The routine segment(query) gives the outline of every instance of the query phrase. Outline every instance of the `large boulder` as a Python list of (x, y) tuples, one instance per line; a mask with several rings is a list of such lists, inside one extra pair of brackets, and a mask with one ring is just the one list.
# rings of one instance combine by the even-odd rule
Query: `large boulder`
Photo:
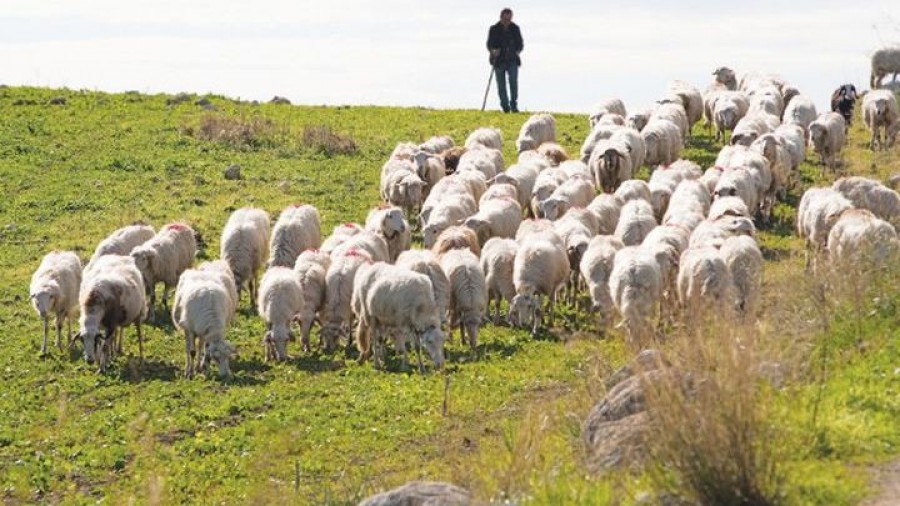
[(358, 506), (468, 506), (471, 502), (471, 498), (467, 490), (448, 483), (421, 481), (413, 481), (392, 490), (372, 496), (360, 502)]

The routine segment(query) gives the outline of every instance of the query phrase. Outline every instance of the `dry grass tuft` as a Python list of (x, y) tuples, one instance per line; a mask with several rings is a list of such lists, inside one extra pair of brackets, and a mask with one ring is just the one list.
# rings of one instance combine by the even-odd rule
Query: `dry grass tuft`
[(303, 130), (300, 141), (303, 146), (328, 157), (339, 155), (352, 155), (358, 152), (358, 146), (355, 140), (349, 135), (337, 133), (329, 125), (306, 125)]
[(206, 114), (201, 118), (199, 126), (195, 129), (188, 126), (183, 132), (200, 140), (220, 143), (239, 149), (257, 148), (271, 145), (275, 143), (277, 137), (282, 133), (282, 129), (271, 119), (259, 116), (247, 117), (232, 117), (220, 114)]

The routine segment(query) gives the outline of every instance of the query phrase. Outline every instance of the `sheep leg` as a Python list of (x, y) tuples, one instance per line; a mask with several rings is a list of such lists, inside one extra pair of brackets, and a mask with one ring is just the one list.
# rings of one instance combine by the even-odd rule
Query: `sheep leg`
[(301, 320), (301, 338), (302, 348), (304, 352), (309, 353), (311, 349), (310, 344), (310, 337), (311, 329), (313, 322), (310, 318), (307, 320)]
[(138, 320), (135, 324), (137, 333), (139, 345), (139, 354), (141, 365), (144, 361), (143, 346), (143, 340), (142, 333), (141, 324)]
[[(71, 314), (66, 316), (67, 326), (67, 333), (68, 331), (67, 341), (71, 341), (72, 339), (72, 318)], [(62, 348), (62, 343), (58, 343), (58, 344), (61, 350)]]
[(57, 348), (62, 348), (62, 332), (63, 322), (64, 316), (60, 314), (57, 314), (56, 319), (56, 344)]
[(123, 354), (124, 334), (124, 328), (119, 328), (117, 337), (115, 341), (115, 349), (111, 351), (113, 351), (117, 354)]
[(194, 361), (196, 357), (196, 353), (194, 347), (194, 337), (190, 332), (186, 332), (185, 337), (186, 355), (185, 370), (184, 374), (187, 379), (191, 379), (193, 376)]
[(548, 298), (549, 325), (550, 329), (554, 327), (554, 317), (556, 297), (556, 292), (552, 291)]
[(424, 369), (421, 354), (421, 339), (418, 333), (414, 333), (415, 339), (418, 368), (420, 374), (424, 374)]
[(465, 324), (462, 319), (462, 314), (456, 314), (456, 320), (458, 327), (460, 335), (460, 344), (465, 344), (466, 340)]
[(471, 348), (473, 352), (477, 349), (477, 337), (479, 325), (477, 321), (472, 321), (468, 323), (468, 330), (470, 348)]
[(42, 356), (48, 354), (48, 346), (49, 320), (49, 316), (42, 317), (43, 323), (43, 343), (41, 351)]

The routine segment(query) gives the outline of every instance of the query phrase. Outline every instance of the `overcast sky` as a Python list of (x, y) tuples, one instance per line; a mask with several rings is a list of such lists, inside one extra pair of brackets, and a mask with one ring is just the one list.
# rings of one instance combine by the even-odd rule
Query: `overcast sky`
[[(220, 0), (211, 3), (192, 0), (0, 0), (0, 81), (4, 83), (119, 91), (216, 93), (247, 99), (267, 100), (276, 94), (300, 104), (365, 104), (465, 108), (479, 108), (489, 72), (485, 44), (487, 30), (504, 6), (512, 7), (526, 43), (520, 77), (520, 109), (583, 112), (600, 99), (617, 95), (631, 108), (646, 105), (658, 98), (669, 79), (684, 79), (703, 89), (717, 66), (729, 65), (740, 74), (751, 69), (779, 73), (824, 108), (834, 87), (848, 81), (867, 88), (869, 54), (884, 43), (900, 43), (900, 1), (836, 1), (825, 0), (726, 2), (705, 0), (616, 2), (580, 0), (570, 2), (469, 0), (437, 2), (338, 0)], [(494, 87), (487, 104), (499, 107)]]

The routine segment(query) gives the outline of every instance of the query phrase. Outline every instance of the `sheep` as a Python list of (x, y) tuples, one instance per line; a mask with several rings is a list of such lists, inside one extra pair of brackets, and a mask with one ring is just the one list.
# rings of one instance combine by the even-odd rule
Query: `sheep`
[(548, 240), (559, 246), (560, 248), (564, 248), (564, 243), (562, 239), (555, 231), (553, 223), (549, 220), (545, 219), (528, 219), (522, 221), (516, 235), (515, 240), (520, 246), (530, 241), (539, 239)]
[(726, 239), (720, 248), (720, 253), (731, 276), (735, 301), (735, 311), (746, 321), (752, 321), (756, 314), (761, 292), (763, 264), (764, 260), (756, 240), (748, 236), (737, 236)]
[(734, 216), (751, 217), (750, 212), (744, 200), (736, 196), (723, 196), (715, 199), (710, 206), (707, 218), (713, 221), (724, 216)]
[(724, 67), (719, 67), (711, 74), (715, 76), (715, 82), (720, 83), (725, 86), (729, 90), (735, 90), (737, 87), (737, 81), (735, 72), (730, 68), (723, 66)]
[(184, 272), (176, 288), (172, 311), (172, 321), (177, 328), (185, 334), (186, 360), (184, 374), (186, 378), (192, 378), (197, 357), (196, 347), (200, 349), (200, 364), (209, 374), (209, 367), (212, 360), (217, 362), (220, 377), (224, 378), (231, 375), (229, 362), (236, 348), (225, 340), (226, 330), (234, 316), (234, 295), (223, 282), (220, 271), (216, 273), (220, 266), (214, 266), (209, 270), (191, 269)]
[(711, 193), (705, 183), (701, 180), (686, 179), (678, 183), (670, 198), (663, 220), (664, 221), (673, 215), (679, 214), (698, 213), (705, 217), (708, 212), (711, 201)]
[(298, 273), (292, 268), (277, 266), (268, 269), (263, 276), (261, 281), (257, 303), (258, 313), (263, 319), (266, 325), (266, 331), (263, 341), (266, 361), (273, 360), (283, 361), (288, 358), (286, 348), (288, 340), (295, 338), (290, 327), (297, 315), (301, 313), (304, 305), (303, 290)]
[(389, 204), (403, 208), (407, 215), (412, 215), (418, 210), (422, 203), (427, 183), (421, 179), (418, 173), (418, 168), (412, 160), (392, 160), (387, 163), (382, 171), (380, 187), (382, 200)]
[(578, 268), (580, 275), (586, 284), (591, 303), (590, 311), (598, 314), (601, 328), (605, 327), (614, 306), (609, 289), (609, 277), (612, 271), (615, 254), (625, 246), (618, 239), (612, 236), (605, 235), (592, 238), (582, 256)]
[(535, 165), (528, 163), (519, 163), (511, 166), (504, 172), (498, 174), (493, 181), (493, 186), (504, 184), (509, 184), (516, 188), (517, 192), (517, 199), (521, 207), (530, 211), (530, 205), (532, 193), (539, 171)]
[(900, 194), (877, 181), (862, 177), (855, 176), (838, 179), (831, 187), (846, 197), (855, 207), (871, 211), (878, 217), (892, 224), (896, 227), (900, 227)]
[(423, 190), (423, 197), (427, 197), (432, 187), (447, 174), (447, 169), (443, 158), (439, 154), (435, 154), (422, 150), (413, 153), (412, 160), (416, 163), (418, 177), (425, 183)]
[[(751, 144), (750, 149), (763, 157), (768, 161), (769, 169), (771, 173), (771, 186), (764, 190), (773, 205), (775, 197), (783, 194), (786, 184), (792, 173), (791, 167), (793, 162), (791, 154), (786, 144), (782, 142), (782, 138), (774, 133), (768, 133), (759, 137)], [(739, 161), (744, 162), (746, 155), (743, 157), (739, 157)]]
[(427, 250), (406, 250), (399, 256), (395, 264), (396, 265), (427, 276), (431, 282), (436, 308), (439, 314), (441, 325), (446, 324), (450, 305), (450, 283), (442, 269), (435, 255)]
[(572, 220), (577, 222), (584, 226), (588, 230), (591, 237), (598, 235), (600, 231), (600, 219), (593, 211), (587, 208), (577, 207), (573, 207), (566, 211), (561, 220)]
[(734, 131), (740, 121), (748, 113), (749, 107), (749, 102), (744, 94), (740, 92), (722, 92), (717, 96), (713, 105), (712, 117), (715, 127), (716, 133), (715, 137), (717, 141), (723, 140), (725, 131)]
[(642, 199), (626, 202), (622, 207), (619, 220), (617, 226), (613, 235), (623, 242), (625, 246), (639, 245), (650, 231), (657, 226), (657, 222), (655, 218), (653, 210), (649, 202)]
[(692, 231), (689, 242), (689, 248), (710, 247), (719, 248), (723, 241), (729, 237), (741, 235), (755, 236), (756, 230), (752, 220), (748, 217), (728, 215), (724, 215), (714, 220), (707, 219), (700, 222)]
[(316, 208), (310, 205), (300, 205), (294, 204), (284, 209), (272, 229), (269, 248), (270, 254), (267, 266), (272, 267), (276, 266), (289, 267), (293, 266), (299, 253), (308, 249), (318, 249), (321, 245), (320, 217)]
[(107, 361), (117, 349), (113, 346), (117, 329), (134, 324), (138, 336), (140, 357), (143, 362), (143, 342), (141, 324), (147, 314), (146, 292), (142, 275), (131, 256), (105, 255), (96, 259), (93, 270), (86, 271), (79, 292), (80, 321), (77, 337), (84, 343), (84, 358), (89, 364), (97, 360), (101, 372), (105, 371)]
[(900, 72), (900, 47), (887, 47), (876, 50), (872, 55), (871, 61), (870, 86), (873, 90), (881, 86), (882, 79), (888, 74), (893, 73), (893, 78), (896, 82), (897, 77)]
[(526, 163), (534, 165), (538, 171), (540, 171), (553, 166), (554, 162), (542, 153), (535, 150), (527, 150), (518, 154), (517, 163), (521, 164)]
[(829, 232), (827, 246), (830, 261), (837, 265), (853, 269), (868, 268), (875, 267), (880, 268), (896, 262), (896, 255), (898, 251), (898, 237), (895, 228), (889, 223), (877, 217), (869, 211), (864, 209), (850, 209), (843, 212)]
[(828, 168), (835, 169), (839, 163), (840, 153), (846, 141), (846, 124), (843, 118), (840, 114), (832, 112), (822, 113), (815, 121), (810, 124), (809, 131), (809, 144), (821, 158), (823, 165)]
[(480, 263), (484, 274), (487, 293), (486, 300), (486, 313), (490, 312), (491, 301), (495, 301), (495, 309), (493, 319), (495, 325), (499, 324), (501, 300), (505, 299), (507, 303), (511, 303), (516, 293), (513, 281), (513, 267), (518, 246), (515, 240), (496, 237), (487, 241), (484, 245), (480, 259)]
[(294, 267), (298, 280), (303, 292), (302, 296), (304, 303), (301, 309), (295, 317), (300, 326), (302, 349), (306, 352), (310, 352), (310, 335), (313, 323), (317, 320), (316, 315), (322, 311), (326, 298), (326, 284), (327, 272), (331, 263), (331, 257), (325, 254), (308, 251), (299, 256)]
[(688, 135), (691, 127), (699, 121), (703, 114), (703, 99), (698, 89), (692, 85), (684, 81), (677, 80), (670, 83), (667, 88), (667, 93), (676, 95), (680, 98), (680, 102), (686, 112), (689, 126)]
[(381, 208), (372, 209), (367, 216), (365, 227), (367, 231), (375, 233), (381, 236), (385, 241), (388, 247), (388, 262), (393, 264), (402, 251), (409, 249), (411, 242), (411, 233), (409, 225), (404, 216), (402, 209), (395, 207), (385, 207)]
[[(892, 146), (900, 126), (900, 111), (898, 107), (897, 100), (893, 92), (889, 90), (870, 90), (863, 99), (863, 113), (864, 121), (872, 136), (870, 147), (873, 151), (878, 147), (882, 149)], [(881, 138), (881, 129), (884, 133), (884, 139)], [(900, 50), (898, 50), (898, 59), (900, 59)]]
[(784, 111), (785, 105), (782, 93), (780, 89), (774, 86), (763, 86), (749, 92), (749, 97), (750, 107), (747, 114), (762, 112), (776, 117), (780, 119)]
[(133, 249), (130, 255), (134, 260), (143, 277), (151, 315), (155, 304), (155, 285), (161, 281), (164, 285), (162, 299), (163, 307), (168, 309), (168, 292), (175, 287), (182, 272), (191, 267), (197, 250), (194, 232), (189, 226), (179, 223), (175, 223), (164, 226), (152, 239)]
[(616, 196), (625, 203), (631, 200), (642, 199), (649, 203), (652, 201), (652, 196), (650, 188), (647, 182), (637, 179), (628, 179), (630, 180), (623, 181), (619, 187), (615, 190), (614, 195)]
[(479, 210), (487, 201), (494, 200), (502, 200), (506, 199), (518, 202), (518, 190), (512, 184), (504, 183), (496, 183), (489, 186), (479, 201)]
[(218, 260), (204, 262), (197, 266), (196, 270), (204, 273), (212, 279), (219, 281), (221, 283), (229, 297), (230, 304), (228, 314), (229, 317), (227, 323), (230, 323), (237, 309), (239, 302), (237, 287), (233, 273), (227, 262), (220, 259)]
[(600, 120), (603, 116), (610, 114), (617, 114), (623, 117), (627, 116), (625, 105), (619, 98), (613, 98), (599, 102), (592, 110), (592, 112), (589, 117), (590, 126), (593, 128)]
[(476, 348), (478, 332), (483, 318), (487, 301), (487, 291), (485, 277), (480, 265), (478, 257), (470, 251), (463, 249), (456, 249), (447, 252), (439, 257), (440, 264), (450, 283), (450, 328), (459, 327), (461, 342), (466, 343), (468, 338), (468, 343), (473, 352)]
[(565, 247), (567, 256), (570, 266), (570, 277), (566, 284), (566, 299), (572, 304), (575, 300), (576, 293), (579, 291), (579, 283), (578, 270), (581, 259), (593, 235), (589, 229), (579, 221), (567, 215), (554, 223), (554, 230), (561, 238)]
[(371, 257), (365, 250), (352, 248), (332, 257), (332, 262), (326, 273), (325, 287), (326, 287), (325, 301), (320, 311), (320, 319), (321, 323), (320, 334), (322, 346), (326, 352), (332, 352), (336, 347), (339, 338), (345, 334), (350, 327), (352, 318), (351, 303), (351, 297), (353, 293), (354, 276), (361, 265), (374, 263)]
[(647, 108), (632, 112), (626, 119), (625, 126), (632, 128), (640, 132), (645, 127), (656, 108)]
[(556, 142), (556, 122), (554, 117), (549, 114), (534, 114), (522, 125), (516, 143), (518, 152), (535, 149), (545, 142)]
[(595, 197), (587, 207), (597, 218), (599, 226), (597, 233), (601, 235), (611, 235), (614, 233), (620, 217), (621, 209), (624, 204), (619, 198), (612, 194), (600, 194)]
[(347, 241), (337, 247), (331, 254), (332, 257), (339, 256), (345, 252), (353, 249), (365, 251), (374, 262), (388, 262), (390, 259), (390, 251), (388, 243), (380, 233), (366, 230), (347, 239)]
[(782, 118), (783, 124), (795, 124), (801, 126), (804, 132), (808, 131), (809, 126), (818, 116), (814, 102), (809, 98), (803, 95), (796, 95), (786, 106)]
[(445, 151), (454, 147), (455, 144), (452, 138), (448, 136), (433, 136), (418, 146), (419, 149), (427, 153), (435, 155), (439, 155)]
[(679, 269), (677, 281), (678, 298), (681, 305), (690, 321), (698, 321), (705, 308), (721, 314), (730, 315), (733, 298), (733, 283), (729, 269), (718, 249), (712, 246), (700, 247), (692, 246), (683, 252), (679, 261)]
[(95, 260), (101, 256), (109, 254), (120, 255), (129, 255), (134, 248), (153, 238), (155, 231), (152, 226), (143, 224), (134, 224), (116, 230), (99, 243), (85, 269), (88, 270)]
[(565, 180), (576, 178), (580, 178), (589, 181), (593, 178), (592, 174), (587, 164), (578, 160), (569, 160), (560, 164), (558, 168), (563, 175)]
[(319, 249), (319, 251), (326, 255), (330, 255), (336, 248), (345, 242), (351, 237), (363, 231), (363, 227), (357, 223), (347, 222), (335, 227), (331, 235), (324, 241)]
[(597, 144), (601, 141), (611, 138), (613, 134), (625, 127), (615, 124), (599, 123), (593, 127), (583, 143), (580, 152), (580, 161), (588, 163)]
[(440, 153), (440, 155), (445, 167), (445, 175), (452, 175), (456, 170), (458, 166), (459, 158), (468, 150), (464, 147), (460, 146), (456, 146), (447, 149)]
[(462, 221), (476, 213), (477, 209), (474, 200), (470, 197), (462, 195), (457, 195), (456, 197), (439, 203), (431, 212), (427, 223), (423, 228), (423, 245), (427, 248), (431, 248), (434, 244), (437, 238), (445, 229)]
[(411, 337), (426, 350), (437, 368), (442, 367), (444, 362), (443, 346), (444, 335), (440, 327), (441, 323), (432, 293), (432, 286), (427, 276), (398, 267), (385, 264), (374, 264), (360, 269), (353, 295), (353, 306), (359, 310), (359, 324), (356, 334), (356, 343), (360, 353), (360, 364), (369, 358), (374, 347), (375, 368), (383, 368), (385, 362), (383, 344), (384, 338), (393, 337), (396, 350), (402, 354), (404, 367), (408, 364), (406, 342)]
[(748, 146), (760, 136), (764, 134), (772, 131), (779, 126), (780, 122), (779, 118), (763, 112), (755, 112), (751, 111), (739, 121), (733, 130), (730, 140), (731, 145), (741, 145)]
[(619, 144), (624, 145), (627, 149), (627, 154), (630, 160), (633, 173), (644, 164), (646, 151), (646, 146), (643, 138), (638, 130), (626, 126), (615, 131), (609, 139), (609, 142), (615, 145)]
[(268, 249), (270, 232), (268, 215), (264, 210), (253, 208), (243, 208), (235, 211), (231, 214), (223, 230), (220, 242), (220, 257), (227, 262), (234, 275), (239, 294), (247, 286), (252, 306), (257, 297), (257, 278), (258, 272), (269, 253)]
[(502, 171), (505, 165), (502, 154), (499, 150), (484, 148), (471, 149), (461, 156), (459, 162), (457, 169), (458, 174), (464, 171), (472, 170), (480, 172), (484, 175), (485, 180), (495, 177), (497, 173)]
[(64, 320), (68, 322), (68, 340), (71, 340), (71, 323), (79, 302), (78, 293), (82, 278), (82, 270), (81, 261), (75, 253), (70, 251), (53, 251), (43, 258), (38, 268), (33, 274), (29, 290), (29, 295), (31, 303), (43, 322), (43, 342), (41, 350), (41, 355), (47, 355), (48, 348), (49, 321), (51, 314), (55, 316), (56, 330), (56, 346), (62, 350), (62, 328)]
[(736, 168), (730, 168), (724, 171), (719, 179), (714, 192), (715, 197), (735, 196), (740, 197), (746, 204), (751, 213), (755, 213), (760, 206), (759, 182), (756, 173), (745, 167), (738, 167)]
[(542, 215), (551, 221), (559, 218), (569, 209), (573, 207), (586, 207), (592, 200), (595, 194), (593, 186), (589, 181), (582, 178), (571, 178), (561, 184), (553, 193), (550, 197), (540, 203), (540, 207)]
[(652, 119), (641, 132), (646, 148), (646, 154), (644, 160), (646, 164), (651, 165), (670, 164), (678, 159), (683, 145), (683, 137), (680, 129), (676, 124), (664, 119), (660, 120)]
[(420, 227), (424, 227), (427, 223), (434, 208), (443, 201), (450, 199), (457, 199), (456, 195), (464, 195), (463, 199), (470, 201), (474, 205), (475, 201), (473, 192), (465, 177), (461, 177), (454, 174), (443, 179), (434, 187), (428, 197), (421, 206), (420, 212), (418, 216), (418, 220)]
[(483, 246), (486, 241), (493, 237), (514, 238), (522, 219), (522, 211), (517, 201), (513, 199), (497, 199), (484, 202), (477, 213), (465, 219), (464, 225), (474, 231), (478, 237), (479, 244)]
[(567, 177), (561, 168), (554, 168), (545, 170), (539, 174), (536, 180), (529, 205), (531, 210), (530, 215), (534, 217), (544, 217), (543, 212), (542, 205), (544, 201), (551, 197), (561, 184), (567, 180)]
[(471, 149), (479, 147), (483, 147), (502, 150), (502, 133), (499, 129), (493, 128), (479, 128), (472, 132), (466, 139), (464, 145), (466, 149)]
[(782, 143), (789, 152), (791, 161), (790, 170), (789, 172), (792, 176), (796, 174), (800, 165), (805, 158), (806, 150), (806, 135), (804, 130), (800, 125), (794, 124), (785, 124), (778, 127), (773, 133), (780, 138)]
[(566, 253), (561, 241), (557, 242), (548, 238), (556, 234), (543, 233), (531, 236), (527, 241), (520, 241), (513, 264), (513, 281), (516, 291), (510, 306), (511, 317), (515, 325), (522, 327), (531, 327), (532, 335), (536, 335), (542, 321), (541, 296), (549, 297), (549, 324), (551, 328), (554, 324), (554, 311), (557, 293), (569, 277), (569, 264)]
[(617, 251), (613, 260), (613, 266), (609, 276), (609, 290), (614, 306), (623, 319), (618, 326), (625, 326), (628, 332), (629, 341), (634, 345), (641, 345), (652, 332), (651, 320), (655, 317), (662, 291), (662, 279), (659, 266), (653, 254), (637, 246), (626, 246)]
[(438, 257), (447, 252), (454, 249), (468, 249), (477, 256), (480, 256), (481, 248), (477, 234), (471, 229), (463, 225), (453, 225), (441, 232), (431, 248), (432, 253)]
[(853, 114), (855, 105), (858, 95), (856, 88), (853, 84), (848, 83), (840, 86), (832, 93), (830, 103), (831, 107), (831, 111), (840, 113), (844, 119), (847, 127), (852, 124)]
[(569, 159), (569, 156), (565, 149), (556, 142), (544, 142), (537, 147), (537, 152), (551, 161), (550, 166), (558, 166), (563, 162)]
[(679, 129), (682, 141), (687, 140), (690, 136), (690, 125), (687, 114), (677, 95), (670, 100), (664, 99), (655, 110), (648, 123), (648, 124), (658, 120), (667, 120), (676, 125)]
[(481, 171), (465, 170), (461, 170), (452, 176), (462, 182), (463, 182), (471, 195), (476, 202), (478, 201), (487, 189), (487, 179)]

